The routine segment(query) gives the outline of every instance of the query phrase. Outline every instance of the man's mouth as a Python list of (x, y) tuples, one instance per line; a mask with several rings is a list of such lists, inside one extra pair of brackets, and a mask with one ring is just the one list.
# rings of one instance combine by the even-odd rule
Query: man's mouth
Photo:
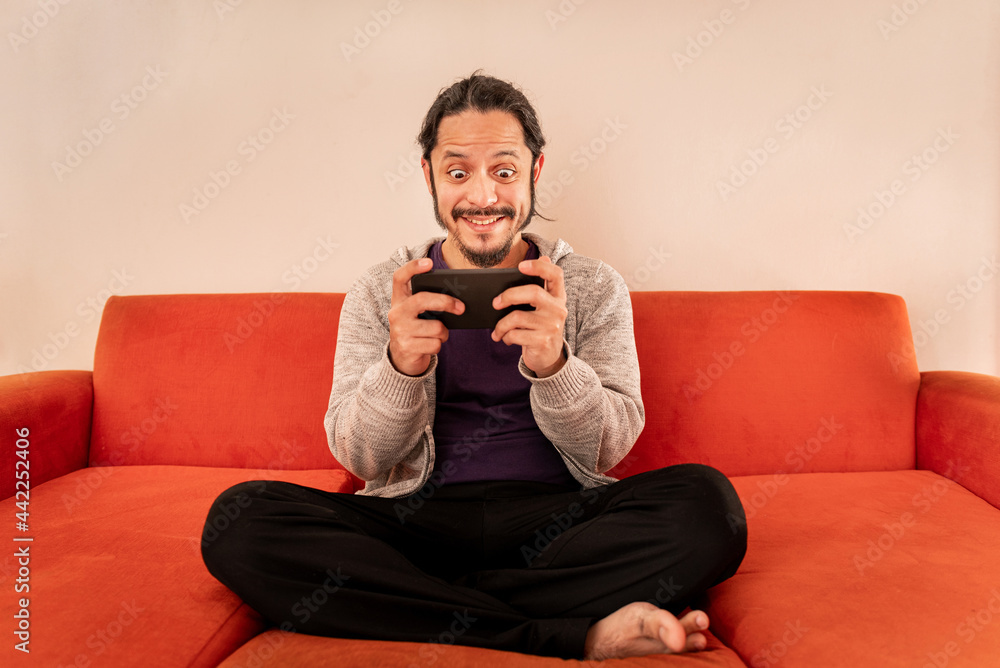
[(482, 217), (469, 217), (463, 216), (462, 218), (467, 222), (473, 225), (478, 226), (485, 227), (493, 224), (504, 218), (504, 216)]

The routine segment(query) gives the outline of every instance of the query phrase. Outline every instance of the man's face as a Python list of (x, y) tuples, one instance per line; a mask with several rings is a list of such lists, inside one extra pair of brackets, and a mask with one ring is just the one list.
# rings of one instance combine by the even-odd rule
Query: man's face
[(532, 171), (531, 152), (525, 144), (520, 123), (513, 115), (497, 111), (483, 113), (469, 110), (460, 114), (445, 117), (439, 125), (436, 145), (431, 154), (430, 163), (422, 161), (426, 182), (433, 198), (436, 219), (448, 233), (443, 250), (450, 265), (456, 268), (454, 258), (461, 257), (465, 266), (488, 267), (516, 264), (508, 259), (511, 249), (521, 240), (520, 232), (527, 223), (531, 209), (532, 187), (540, 172), (544, 157), (540, 156)]

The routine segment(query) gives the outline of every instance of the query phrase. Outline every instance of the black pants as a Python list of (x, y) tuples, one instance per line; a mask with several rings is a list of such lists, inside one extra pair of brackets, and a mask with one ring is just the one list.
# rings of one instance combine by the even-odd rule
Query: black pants
[(601, 488), (571, 491), (538, 483), (512, 482), (466, 483), (426, 488), (409, 497), (389, 499), (325, 492), (283, 482), (257, 481), (238, 484), (220, 495), (211, 508), (202, 539), (202, 554), (210, 572), (265, 618), (284, 629), (325, 636), (459, 644), (581, 659), (586, 633), (595, 621), (634, 601), (649, 601), (677, 614), (706, 589), (734, 575), (746, 551), (746, 526), (743, 508), (729, 481), (715, 469), (689, 463), (642, 473)]

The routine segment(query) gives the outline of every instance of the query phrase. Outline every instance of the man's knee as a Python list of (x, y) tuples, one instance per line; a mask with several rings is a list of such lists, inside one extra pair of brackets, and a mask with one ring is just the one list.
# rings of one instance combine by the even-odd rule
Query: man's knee
[(264, 486), (263, 481), (249, 481), (232, 486), (217, 497), (210, 508), (203, 528), (200, 546), (203, 559), (211, 572), (218, 561), (229, 559), (226, 555), (227, 549), (232, 546), (236, 528), (247, 520), (255, 501), (263, 490)]
[(725, 527), (724, 535), (728, 535), (736, 543), (742, 543), (745, 547), (746, 539), (746, 519), (744, 509), (737, 493), (730, 480), (722, 473), (713, 467), (697, 464), (692, 464), (693, 470), (701, 481), (701, 490), (704, 497), (704, 508), (706, 513), (711, 513), (713, 517), (722, 519)]
[(747, 523), (744, 509), (738, 495), (729, 479), (719, 471), (711, 467), (702, 465), (690, 465), (698, 468), (693, 471), (701, 481), (701, 492), (704, 496), (701, 512), (697, 514), (699, 540), (708, 556), (724, 567), (724, 574), (720, 580), (730, 577), (734, 574), (745, 556), (747, 547)]
[[(710, 549), (724, 547), (741, 554), (745, 552), (747, 536), (747, 528), (744, 508), (730, 480), (718, 470), (710, 466), (692, 463), (673, 466), (661, 470), (661, 479), (666, 487), (665, 496), (674, 496), (673, 502), (668, 499), (666, 509), (674, 518), (678, 516), (686, 518), (688, 535), (697, 536), (698, 541)], [(683, 512), (679, 514), (676, 502), (684, 505)]]

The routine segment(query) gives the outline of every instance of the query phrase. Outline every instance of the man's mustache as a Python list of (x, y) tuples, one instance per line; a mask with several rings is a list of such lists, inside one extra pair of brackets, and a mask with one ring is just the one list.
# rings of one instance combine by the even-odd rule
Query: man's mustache
[(488, 217), (505, 216), (513, 219), (516, 213), (512, 206), (502, 206), (500, 207), (476, 208), (465, 208), (455, 207), (452, 211), (452, 217), (457, 220), (460, 217), (471, 217), (475, 216), (482, 217)]

